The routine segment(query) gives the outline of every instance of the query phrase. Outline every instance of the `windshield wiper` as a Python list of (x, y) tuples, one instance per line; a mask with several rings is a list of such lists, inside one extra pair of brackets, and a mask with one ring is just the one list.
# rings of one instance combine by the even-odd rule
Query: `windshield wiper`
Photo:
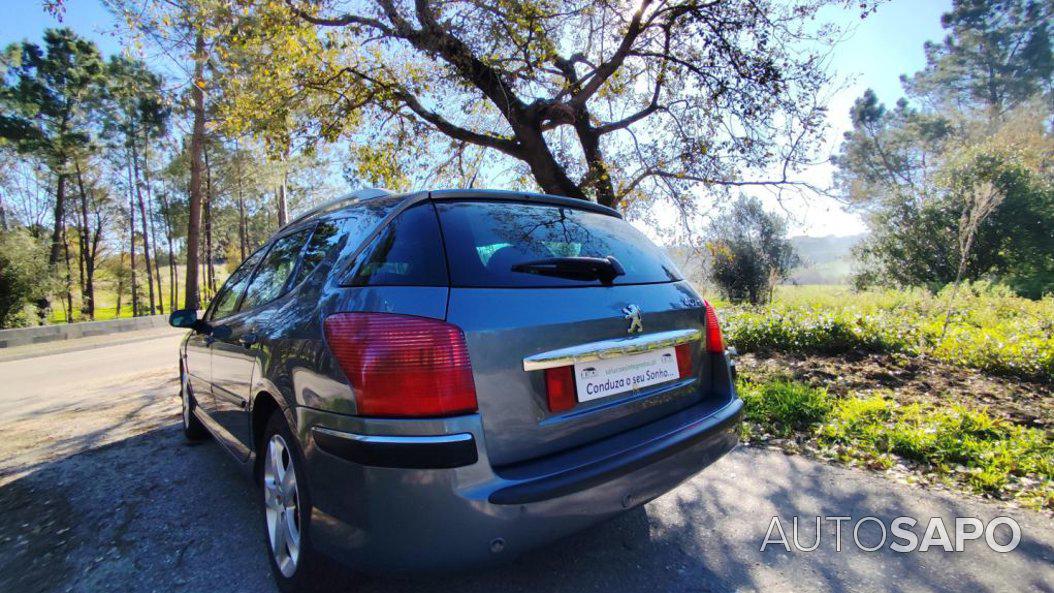
[(518, 263), (512, 266), (511, 270), (515, 272), (528, 273), (577, 280), (597, 280), (606, 285), (610, 285), (616, 277), (625, 275), (625, 270), (617, 259), (613, 256), (608, 256), (604, 258), (592, 257), (559, 257), (542, 259)]

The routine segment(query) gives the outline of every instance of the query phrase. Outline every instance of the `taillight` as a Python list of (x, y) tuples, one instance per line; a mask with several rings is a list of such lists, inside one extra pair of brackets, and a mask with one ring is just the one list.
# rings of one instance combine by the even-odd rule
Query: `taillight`
[(723, 354), (725, 350), (723, 342), (723, 338), (715, 308), (709, 303), (704, 301), (705, 314), (706, 344), (707, 352)]
[(324, 320), (325, 335), (330, 349), (355, 391), (358, 414), (369, 416), (412, 417), (457, 415), (476, 411), (477, 403), (471, 366), (463, 333), (459, 327), (434, 319), (386, 313), (337, 313)]
[(675, 350), (679, 374), (679, 378), (684, 379), (688, 377), (692, 374), (692, 369), (691, 344), (688, 343), (676, 345)]
[(562, 412), (572, 409), (576, 403), (576, 396), (573, 370), (574, 366), (566, 366), (562, 367), (545, 369), (545, 377), (549, 409), (553, 412)]

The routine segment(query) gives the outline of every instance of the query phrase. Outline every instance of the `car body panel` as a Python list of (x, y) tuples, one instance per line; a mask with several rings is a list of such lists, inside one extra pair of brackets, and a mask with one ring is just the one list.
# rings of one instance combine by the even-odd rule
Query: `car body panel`
[[(525, 289), (453, 288), (446, 286), (342, 286), (350, 261), (401, 212), (431, 197), (428, 192), (383, 198), (383, 221), (340, 247), (301, 282), (270, 303), (216, 322), (229, 328), (215, 337), (191, 331), (181, 351), (205, 427), (250, 471), (255, 465), (258, 433), (275, 402), (293, 430), (304, 453), (314, 509), (309, 522), (314, 544), (335, 558), (365, 572), (442, 570), (510, 560), (520, 553), (641, 504), (670, 490), (734, 447), (743, 403), (736, 396), (726, 355), (706, 352), (702, 341), (692, 343), (693, 376), (631, 393), (585, 403), (562, 415), (548, 412), (540, 371), (524, 371), (523, 360), (530, 355), (630, 335), (624, 307), (639, 306), (644, 334), (705, 327), (701, 299), (687, 282), (580, 288)], [(326, 343), (322, 322), (331, 314), (351, 311), (392, 313), (444, 320), (462, 328), (468, 345), (479, 406), (478, 413), (442, 418), (367, 418), (356, 415), (355, 392)], [(370, 441), (394, 437), (417, 439), (470, 434), (478, 453), (473, 464), (445, 468), (384, 467), (351, 461), (318, 448), (313, 433), (316, 428)], [(520, 200), (578, 206), (568, 198), (474, 191), (434, 193), (435, 200), (451, 200), (463, 195), (478, 199)], [(327, 206), (317, 219), (339, 221), (346, 211)], [(238, 340), (249, 332), (257, 339), (247, 346)], [(594, 212), (613, 214), (602, 206), (584, 205)], [(356, 201), (346, 208), (366, 207)]]
[[(452, 288), (447, 320), (465, 330), (480, 409), (486, 419), (489, 457), (498, 466), (548, 454), (643, 424), (698, 402), (701, 395), (697, 379), (677, 381), (580, 404), (565, 414), (551, 414), (547, 407), (544, 371), (527, 372), (521, 367), (524, 358), (537, 353), (602, 340), (628, 336), (629, 322), (622, 311), (630, 304), (640, 308), (645, 333), (702, 328), (702, 302), (687, 282), (603, 287), (530, 289)], [(698, 371), (701, 359), (698, 343), (692, 349)]]

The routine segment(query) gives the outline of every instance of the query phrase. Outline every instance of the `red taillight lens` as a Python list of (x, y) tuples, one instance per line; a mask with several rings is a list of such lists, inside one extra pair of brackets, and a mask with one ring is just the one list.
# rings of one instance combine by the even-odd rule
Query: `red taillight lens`
[(676, 345), (675, 350), (679, 374), (679, 378), (683, 379), (689, 377), (692, 373), (692, 367), (691, 344), (688, 343)]
[(471, 366), (463, 333), (458, 327), (438, 320), (386, 313), (339, 313), (324, 319), (324, 329), (329, 347), (355, 391), (359, 415), (401, 417), (444, 416), (473, 412), (478, 409)]
[(724, 353), (725, 349), (719, 322), (716, 312), (713, 306), (707, 302), (704, 302), (705, 313), (706, 317), (705, 321), (706, 331), (706, 342), (707, 352), (712, 353)]
[(573, 370), (573, 366), (545, 369), (545, 376), (549, 409), (553, 412), (562, 412), (572, 409), (576, 403), (576, 397)]

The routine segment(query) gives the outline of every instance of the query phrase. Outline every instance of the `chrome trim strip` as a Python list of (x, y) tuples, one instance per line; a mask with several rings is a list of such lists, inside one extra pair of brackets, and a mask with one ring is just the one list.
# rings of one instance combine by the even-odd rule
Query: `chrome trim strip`
[(674, 346), (690, 342), (702, 340), (702, 331), (698, 329), (684, 329), (594, 342), (536, 354), (523, 359), (523, 369), (527, 372), (571, 365), (582, 362), (588, 362), (641, 353)]
[(315, 425), (312, 430), (324, 434), (353, 441), (367, 443), (378, 443), (404, 445), (436, 444), (462, 442), (474, 440), (472, 434), (464, 433), (445, 435), (415, 436), (364, 435), (333, 430)]

